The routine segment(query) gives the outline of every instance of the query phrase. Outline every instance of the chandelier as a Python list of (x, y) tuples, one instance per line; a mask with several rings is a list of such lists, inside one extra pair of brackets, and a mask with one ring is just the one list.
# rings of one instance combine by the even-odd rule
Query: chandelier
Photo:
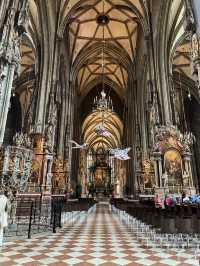
[(113, 112), (113, 105), (111, 97), (106, 94), (104, 86), (104, 78), (105, 70), (104, 72), (105, 66), (104, 54), (105, 46), (105, 36), (104, 27), (106, 23), (105, 18), (104, 20), (105, 15), (104, 10), (104, 0), (103, 1), (103, 13), (99, 16), (102, 18), (103, 18), (100, 23), (103, 28), (102, 31), (102, 65), (101, 63), (102, 71), (102, 89), (100, 95), (101, 96), (97, 96), (94, 98), (93, 107), (93, 111), (99, 112), (101, 116), (101, 120), (103, 120), (96, 126), (96, 130), (95, 130), (98, 135), (104, 137), (108, 137), (110, 136), (110, 132), (107, 129), (105, 125), (105, 119), (106, 113), (111, 112)]
[(96, 96), (94, 99), (94, 101), (93, 106), (94, 110), (101, 111), (113, 111), (113, 105), (112, 100), (109, 95), (108, 98), (104, 90), (105, 89), (103, 89), (100, 94), (102, 95), (99, 97)]
[[(105, 46), (105, 36), (104, 27), (106, 23), (105, 19), (102, 19), (101, 23), (102, 29), (102, 65), (102, 88), (99, 98), (97, 95), (94, 99), (93, 108), (95, 110), (104, 112), (105, 111), (113, 111), (113, 106), (112, 99), (105, 93), (104, 84), (105, 86), (104, 78), (105, 70), (104, 72), (105, 66), (104, 54)], [(102, 7), (103, 13), (99, 16), (103, 18), (106, 17), (104, 10), (104, 4), (105, 6), (104, 0), (102, 1), (103, 5)]]

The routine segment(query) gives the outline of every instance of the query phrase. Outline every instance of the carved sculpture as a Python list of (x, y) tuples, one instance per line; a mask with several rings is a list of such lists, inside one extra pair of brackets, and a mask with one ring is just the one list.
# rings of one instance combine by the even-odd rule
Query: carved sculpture
[(20, 51), (20, 43), (23, 32), (19, 30), (19, 25), (26, 20), (27, 13), (24, 11), (27, 10), (27, 0), (23, 0), (19, 2), (13, 1), (8, 11), (6, 19), (4, 25), (2, 29), (2, 34), (0, 44), (0, 68), (1, 72), (0, 83), (0, 129), (1, 127), (0, 134), (0, 145), (2, 144), (5, 130), (6, 122), (10, 101), (11, 92), (12, 88), (12, 84), (15, 77), (15, 75), (19, 75), (20, 65), (20, 58), (21, 60)]
[(49, 101), (48, 119), (48, 123), (47, 123), (45, 132), (46, 148), (52, 153), (53, 153), (54, 145), (55, 131), (57, 123), (57, 107), (54, 101), (54, 95), (55, 94), (51, 93)]
[(162, 176), (162, 186), (164, 187), (168, 186), (168, 176), (167, 172), (164, 172)]
[(2, 147), (0, 153), (1, 158), (0, 171), (3, 182), (5, 182), (4, 178), (5, 179), (8, 179), (12, 186), (20, 187), (18, 188), (21, 190), (25, 190), (28, 180), (30, 173), (31, 166), (33, 153), (32, 149), (30, 148), (31, 144), (29, 137), (25, 134), (21, 133), (17, 133), (14, 137), (14, 146), (12, 146)]
[(32, 162), (30, 177), (30, 182), (31, 182), (38, 185), (42, 184), (43, 174), (42, 174), (44, 154), (44, 138), (42, 134), (34, 134), (32, 135), (33, 143), (33, 152), (34, 154)]
[[(192, 51), (193, 67), (193, 75), (194, 73), (196, 80), (197, 86), (200, 90), (200, 42), (199, 37), (196, 32), (192, 35), (191, 44)], [(200, 95), (200, 91), (199, 89), (199, 93)]]
[[(191, 187), (193, 187), (193, 177), (191, 167), (191, 147), (195, 141), (195, 138), (192, 133), (186, 132), (183, 134), (179, 131), (177, 127), (172, 125), (167, 125), (165, 126), (160, 126), (155, 128), (154, 135), (154, 144), (153, 151), (154, 161), (154, 165), (156, 176), (157, 184), (160, 184), (160, 186), (166, 186), (173, 187), (173, 191), (177, 185), (178, 190), (184, 185), (185, 187), (187, 182), (183, 183), (183, 172), (185, 168), (189, 175), (189, 182)], [(163, 179), (163, 165), (164, 167), (164, 173), (167, 173), (168, 176), (167, 181)]]
[(142, 170), (143, 182), (145, 186), (146, 187), (147, 187), (151, 188), (153, 185), (153, 181), (154, 171), (153, 166), (151, 160), (147, 159), (142, 161)]
[(191, 45), (192, 47), (192, 55), (193, 59), (198, 59), (198, 58), (200, 55), (200, 48), (198, 36), (196, 33), (194, 35), (193, 33)]
[(189, 152), (190, 150), (190, 146), (194, 143), (195, 139), (195, 137), (189, 132), (184, 133), (186, 134), (182, 134), (175, 126), (171, 125), (166, 125), (168, 126), (163, 126), (155, 127), (154, 134), (154, 144), (153, 151), (157, 152), (158, 151), (162, 153), (165, 150), (171, 148), (175, 148), (180, 151), (183, 152)]
[(41, 134), (32, 134), (32, 137), (34, 141), (33, 147), (33, 151), (34, 155), (33, 157), (31, 170), (30, 177), (29, 181), (30, 181), (29, 187), (29, 191), (31, 190), (33, 191), (39, 187), (44, 192), (45, 192), (49, 193), (51, 189), (52, 184), (51, 183), (52, 176), (52, 172), (53, 154), (47, 149), (47, 145), (46, 145), (44, 136)]
[(53, 190), (56, 191), (62, 190), (65, 189), (65, 174), (63, 160), (61, 157), (59, 157), (55, 159), (53, 163), (53, 168), (52, 172), (53, 176)]

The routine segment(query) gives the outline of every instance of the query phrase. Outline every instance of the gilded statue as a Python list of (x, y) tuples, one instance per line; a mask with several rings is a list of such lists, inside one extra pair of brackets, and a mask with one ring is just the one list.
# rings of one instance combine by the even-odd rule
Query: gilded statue
[(143, 175), (142, 173), (144, 185), (150, 187), (152, 186), (152, 177), (153, 169), (151, 161), (147, 159), (148, 160), (144, 160), (142, 163), (142, 165)]
[(53, 185), (54, 189), (62, 189), (64, 187), (65, 179), (65, 174), (64, 169), (63, 160), (59, 155), (58, 158), (55, 159), (53, 164), (53, 168), (52, 172), (53, 176)]

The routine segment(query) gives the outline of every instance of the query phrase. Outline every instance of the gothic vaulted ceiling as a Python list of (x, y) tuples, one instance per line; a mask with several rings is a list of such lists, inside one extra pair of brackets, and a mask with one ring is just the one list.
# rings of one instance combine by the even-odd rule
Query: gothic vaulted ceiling
[[(124, 0), (86, 0), (82, 1), (69, 1), (67, 5), (63, 0), (63, 15), (61, 18), (61, 25), (65, 23), (69, 25), (68, 31), (70, 38), (70, 50), (72, 65), (78, 57), (83, 54), (88, 47), (101, 43), (102, 47), (101, 51), (97, 54), (92, 54), (86, 58), (84, 58), (78, 73), (78, 86), (81, 93), (94, 81), (101, 83), (102, 81), (102, 71), (104, 74), (105, 78), (116, 90), (119, 95), (124, 93), (127, 85), (127, 71), (120, 61), (118, 57), (111, 55), (105, 47), (109, 45), (117, 48), (128, 58), (129, 58), (133, 63), (137, 44), (138, 28), (140, 21), (145, 15), (145, 8), (142, 0), (134, 0), (130, 1)], [(104, 61), (104, 73), (102, 69), (102, 61)]]
[(101, 147), (102, 148), (106, 150), (108, 148), (113, 148), (120, 147), (121, 145), (121, 140), (123, 132), (123, 125), (120, 119), (116, 113), (109, 111), (104, 114), (104, 117), (103, 124), (106, 129), (109, 133), (110, 135), (107, 137), (101, 136), (97, 134), (96, 130), (95, 130), (98, 125), (102, 123), (102, 113), (98, 111), (95, 111), (88, 115), (83, 124), (82, 128), (82, 132), (83, 138), (85, 143), (88, 143), (90, 148), (94, 150), (96, 150)]
[(180, 0), (175, 0), (171, 2), (170, 14), (168, 24), (167, 38), (169, 39), (168, 46), (170, 50), (170, 61), (172, 67), (171, 72), (178, 72), (187, 77), (191, 79), (193, 78), (191, 74), (191, 46), (190, 37), (185, 30), (184, 24), (185, 22), (185, 8), (184, 1)]
[[(146, 16), (144, 2), (143, 0), (86, 0), (82, 1), (69, 1), (67, 5), (63, 3), (63, 16), (61, 19), (61, 32), (66, 25), (66, 35), (70, 37), (68, 39), (70, 46), (70, 55), (72, 67), (78, 66), (76, 73), (76, 84), (80, 94), (86, 96), (89, 91), (100, 84), (105, 84), (114, 89), (120, 98), (124, 98), (127, 85), (129, 72), (132, 64), (134, 65), (137, 45), (138, 34), (142, 32), (142, 19)], [(99, 136), (95, 130), (96, 126), (102, 122), (101, 112), (92, 112), (85, 120), (83, 124), (82, 133), (85, 142), (89, 143), (90, 148), (96, 150), (100, 147), (104, 149), (117, 147), (121, 146), (121, 139), (123, 132), (123, 125), (116, 113), (108, 113), (104, 122), (104, 125), (110, 134), (109, 137)], [(130, 74), (134, 75), (133, 70)]]

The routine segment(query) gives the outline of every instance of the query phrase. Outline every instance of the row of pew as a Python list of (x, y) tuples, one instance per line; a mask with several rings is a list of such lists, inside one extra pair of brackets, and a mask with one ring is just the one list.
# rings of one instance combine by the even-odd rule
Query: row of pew
[(164, 208), (156, 208), (153, 200), (135, 201), (126, 200), (122, 199), (112, 199), (111, 202), (116, 208), (126, 211), (129, 214), (148, 224), (149, 224), (157, 228), (164, 233), (200, 233), (200, 206), (197, 204), (183, 204), (172, 206), (174, 207), (167, 206), (163, 209)]

